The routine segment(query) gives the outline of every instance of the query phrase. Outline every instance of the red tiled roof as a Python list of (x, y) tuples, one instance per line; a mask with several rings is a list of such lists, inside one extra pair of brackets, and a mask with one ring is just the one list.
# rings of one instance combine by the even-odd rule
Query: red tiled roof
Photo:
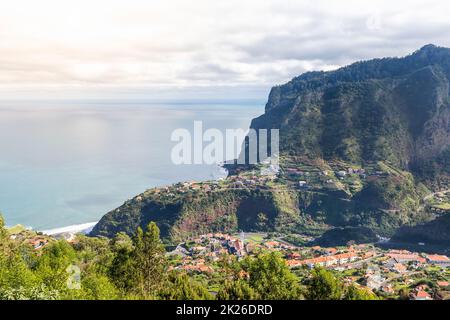
[(423, 263), (425, 262), (425, 259), (416, 254), (406, 253), (389, 253), (386, 255), (396, 260), (404, 260), (417, 261)]
[(441, 255), (428, 255), (427, 258), (428, 259), (432, 261), (437, 261), (446, 262), (450, 261), (450, 260), (447, 256)]
[(406, 271), (407, 269), (404, 265), (400, 263), (396, 263), (395, 265), (394, 263), (394, 269), (398, 271)]
[(425, 291), (421, 290), (417, 292), (416, 297), (421, 298), (431, 298), (431, 296)]
[(344, 253), (331, 256), (323, 256), (315, 258), (299, 261), (299, 264), (315, 264), (327, 262), (334, 262), (343, 259), (356, 258), (357, 254), (353, 252), (347, 252), (349, 253)]
[(303, 264), (302, 261), (296, 260), (287, 260), (287, 262), (288, 266), (292, 267), (297, 266), (299, 266)]
[(181, 267), (181, 268), (185, 270), (189, 270), (203, 272), (211, 272), (214, 270), (209, 266), (208, 266), (201, 264), (197, 264), (199, 265), (185, 265)]

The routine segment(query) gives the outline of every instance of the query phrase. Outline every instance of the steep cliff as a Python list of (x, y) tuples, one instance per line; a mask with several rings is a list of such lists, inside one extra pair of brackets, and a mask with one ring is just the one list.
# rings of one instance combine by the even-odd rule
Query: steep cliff
[(251, 127), (256, 129), (271, 128), (280, 129), (280, 150), (288, 154), (299, 154), (322, 158), (326, 160), (339, 159), (352, 163), (363, 165), (372, 161), (387, 161), (398, 167), (412, 172), (421, 179), (434, 186), (447, 182), (450, 170), (449, 164), (450, 146), (450, 115), (449, 90), (450, 68), (450, 49), (428, 45), (409, 56), (402, 58), (388, 58), (356, 63), (332, 72), (313, 72), (304, 74), (281, 86), (275, 87), (271, 90), (264, 114), (253, 121)]
[[(219, 231), (253, 230), (319, 233), (333, 227), (351, 227), (366, 228), (381, 235), (392, 236), (400, 226), (430, 223), (436, 216), (427, 205), (430, 192), (449, 188), (450, 176), (450, 49), (428, 45), (404, 58), (387, 58), (361, 62), (330, 72), (309, 72), (271, 90), (264, 114), (252, 121), (251, 127), (257, 129), (280, 129), (280, 172), (274, 181), (259, 183), (241, 188), (231, 187), (235, 178), (255, 170), (255, 166), (228, 166), (233, 177), (221, 183), (221, 187), (213, 191), (209, 188), (179, 192), (179, 186), (173, 190), (155, 189), (146, 192), (105, 215), (91, 234), (110, 236), (121, 230), (129, 233), (151, 221), (158, 222), (164, 236), (174, 239), (180, 239), (196, 233)], [(450, 234), (448, 227), (439, 228), (439, 234)]]

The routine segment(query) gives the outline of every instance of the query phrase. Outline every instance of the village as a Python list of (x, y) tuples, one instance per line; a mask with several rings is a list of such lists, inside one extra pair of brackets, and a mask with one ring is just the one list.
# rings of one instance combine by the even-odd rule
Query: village
[[(329, 269), (346, 283), (361, 286), (386, 299), (404, 299), (419, 300), (450, 299), (450, 259), (444, 255), (385, 248), (374, 244), (349, 244), (345, 246), (332, 247), (308, 246), (315, 238), (297, 235), (293, 238), (303, 237), (302, 241), (290, 241), (289, 235), (257, 232), (229, 234), (219, 232), (195, 236), (175, 246), (167, 246), (167, 255), (171, 263), (170, 268), (187, 272), (208, 283), (214, 283), (214, 278), (221, 274), (221, 261), (226, 257), (233, 257), (239, 260), (266, 251), (277, 251), (284, 258), (289, 268), (301, 278), (307, 276), (307, 271), (317, 266)], [(328, 189), (341, 191), (344, 198), (361, 189), (365, 181), (381, 178), (394, 174), (402, 174), (383, 163), (376, 163), (361, 169), (344, 163), (308, 163), (295, 158), (287, 158), (282, 161), (280, 166), (265, 164), (254, 168), (239, 170), (226, 178), (210, 181), (191, 181), (150, 189), (131, 200), (141, 202), (149, 195), (163, 200), (199, 192), (207, 194), (232, 189), (276, 189), (281, 190), (286, 189), (311, 191)], [(63, 239), (71, 243), (76, 242), (76, 235), (72, 233), (64, 233), (52, 237), (18, 227), (10, 230), (11, 238), (25, 241), (39, 254), (45, 246), (56, 239)], [(438, 213), (447, 213), (450, 209), (450, 193), (445, 190), (428, 195), (424, 201)]]
[[(345, 246), (329, 247), (296, 245), (288, 241), (286, 235), (270, 233), (241, 232), (236, 234), (216, 233), (209, 233), (193, 237), (175, 246), (167, 246), (167, 256), (169, 260), (171, 270), (178, 270), (186, 272), (206, 283), (214, 283), (214, 278), (221, 276), (222, 270), (221, 260), (232, 257), (239, 260), (265, 252), (278, 252), (285, 260), (288, 267), (301, 278), (308, 276), (308, 270), (317, 266), (330, 270), (347, 284), (354, 284), (370, 290), (385, 299), (431, 300), (450, 299), (450, 258), (446, 255), (395, 249), (388, 249), (376, 244), (361, 244), (349, 243)], [(39, 255), (46, 246), (58, 239), (27, 229), (18, 227), (9, 230), (11, 239), (22, 241), (27, 244)], [(70, 243), (77, 243), (77, 237), (72, 234), (61, 234), (56, 238), (64, 239)], [(304, 242), (314, 240), (305, 236)]]
[(351, 283), (366, 288), (386, 299), (402, 299), (419, 300), (450, 299), (450, 259), (444, 255), (411, 252), (406, 250), (384, 249), (371, 244), (352, 244), (342, 247), (322, 247), (318, 246), (302, 247), (291, 244), (279, 238), (274, 238), (267, 234), (242, 233), (233, 235), (220, 233), (210, 233), (192, 238), (178, 245), (167, 254), (171, 259), (171, 269), (183, 270), (207, 281), (221, 272), (220, 261), (229, 255), (241, 260), (247, 256), (253, 256), (260, 252), (276, 251), (280, 253), (290, 268), (300, 277), (305, 276), (307, 270), (319, 266), (331, 270), (346, 283)]
[[(157, 197), (162, 200), (173, 200), (190, 194), (201, 193), (207, 194), (229, 190), (265, 190), (280, 191), (285, 190), (309, 192), (338, 192), (343, 199), (348, 199), (361, 190), (367, 182), (392, 176), (404, 176), (405, 173), (386, 162), (379, 162), (369, 163), (363, 168), (340, 161), (309, 160), (302, 157), (282, 157), (278, 165), (271, 164), (269, 161), (250, 167), (235, 168), (233, 174), (216, 180), (202, 181), (188, 181), (166, 186), (150, 189), (132, 199), (139, 202), (147, 196)], [(444, 185), (441, 190), (432, 194), (430, 190), (423, 200), (425, 206), (432, 212), (439, 214), (450, 212), (450, 187)]]
[(143, 195), (136, 196), (133, 200), (138, 201), (142, 201), (144, 196), (151, 195), (160, 197), (162, 199), (171, 199), (191, 193), (202, 192), (206, 194), (214, 192), (222, 192), (226, 190), (252, 189), (271, 190), (322, 190), (326, 189), (333, 190), (341, 190), (348, 193), (361, 189), (362, 185), (361, 179), (385, 176), (386, 172), (378, 171), (368, 174), (363, 168), (339, 167), (334, 169), (321, 170), (312, 165), (301, 165), (287, 166), (262, 165), (252, 170), (237, 170), (236, 174), (216, 180), (206, 181), (190, 181), (178, 183), (171, 185), (147, 190)]

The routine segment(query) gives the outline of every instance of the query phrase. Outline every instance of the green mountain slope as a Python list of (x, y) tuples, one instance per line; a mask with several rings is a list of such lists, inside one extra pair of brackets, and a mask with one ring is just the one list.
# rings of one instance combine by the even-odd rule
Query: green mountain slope
[(363, 165), (372, 161), (386, 161), (400, 168), (412, 171), (422, 179), (438, 184), (446, 181), (450, 169), (446, 166), (450, 152), (450, 114), (449, 91), (450, 67), (450, 50), (429, 45), (404, 58), (389, 58), (357, 63), (333, 72), (318, 72), (306, 73), (281, 86), (274, 87), (271, 91), (264, 115), (253, 120), (251, 127), (256, 129), (265, 128), (280, 128), (280, 149), (285, 153), (322, 158), (326, 160), (339, 159), (352, 163)]
[[(119, 208), (105, 215), (95, 227), (92, 234), (97, 235), (109, 236), (121, 231), (131, 234), (140, 226), (146, 225), (151, 221), (156, 221), (160, 228), (162, 237), (180, 240), (189, 236), (203, 234), (210, 232), (236, 232), (240, 230), (265, 231), (274, 230), (284, 231), (295, 226), (299, 215), (297, 207), (297, 200), (295, 192), (266, 190), (235, 189), (224, 186), (219, 190), (212, 192), (196, 191), (190, 190), (182, 193), (176, 189), (170, 190), (170, 196), (162, 198), (160, 189), (151, 189), (129, 201)], [(205, 181), (204, 185), (208, 185)]]
[(435, 245), (450, 248), (450, 214), (447, 214), (439, 217), (434, 220), (430, 221), (426, 223), (413, 226), (404, 226), (399, 229), (394, 236), (392, 240), (399, 242), (406, 242), (417, 243), (421, 242), (425, 243), (429, 245)]
[[(251, 127), (255, 129), (280, 129), (280, 172), (276, 179), (267, 181), (258, 176), (252, 184), (237, 188), (232, 186), (239, 179), (246, 182), (261, 166), (229, 166), (231, 176), (212, 192), (213, 183), (205, 183), (206, 189), (180, 191), (179, 187), (150, 190), (105, 215), (91, 234), (110, 236), (119, 231), (132, 233), (138, 225), (144, 226), (150, 220), (158, 222), (164, 236), (178, 240), (192, 234), (212, 231), (263, 230), (318, 234), (334, 227), (365, 227), (383, 236), (391, 236), (402, 226), (428, 223), (437, 216), (428, 204), (434, 197), (431, 192), (449, 188), (450, 176), (450, 49), (429, 45), (404, 58), (388, 58), (356, 63), (332, 72), (309, 72), (271, 90), (264, 114), (252, 121)], [(300, 180), (304, 186), (299, 188)]]

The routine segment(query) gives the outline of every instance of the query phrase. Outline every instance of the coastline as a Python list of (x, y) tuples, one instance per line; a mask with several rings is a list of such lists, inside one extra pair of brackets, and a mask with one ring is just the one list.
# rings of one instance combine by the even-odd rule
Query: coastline
[(69, 233), (73, 234), (78, 233), (82, 233), (86, 234), (90, 232), (94, 226), (99, 222), (97, 221), (95, 222), (91, 222), (80, 224), (73, 225), (45, 230), (41, 230), (40, 232), (44, 233), (44, 234), (52, 236), (61, 234), (65, 233)]

